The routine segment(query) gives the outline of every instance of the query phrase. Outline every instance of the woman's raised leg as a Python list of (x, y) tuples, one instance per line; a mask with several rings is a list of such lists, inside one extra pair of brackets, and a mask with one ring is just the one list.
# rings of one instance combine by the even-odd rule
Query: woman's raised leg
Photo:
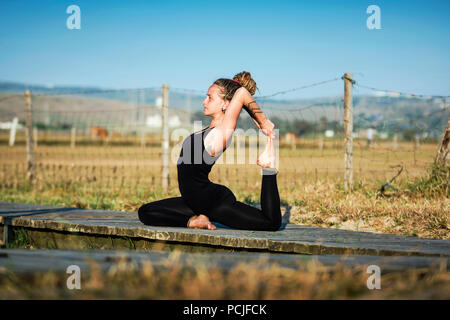
[(208, 215), (211, 219), (227, 226), (239, 229), (275, 231), (279, 229), (282, 221), (280, 205), (280, 199), (277, 184), (277, 177), (278, 171), (275, 164), (275, 155), (274, 144), (271, 137), (267, 135), (267, 141), (265, 149), (262, 154), (258, 157), (257, 162), (262, 168), (262, 184), (260, 200), (261, 202), (261, 210), (258, 209), (236, 200), (234, 196), (228, 196), (222, 204), (214, 208)]
[(238, 229), (266, 231), (275, 231), (280, 229), (282, 217), (281, 218), (280, 200), (277, 185), (277, 172), (272, 170), (263, 169), (261, 196), (261, 210), (257, 208), (235, 200), (229, 197), (230, 200), (225, 202), (209, 211), (208, 216), (213, 222), (215, 221), (227, 226)]

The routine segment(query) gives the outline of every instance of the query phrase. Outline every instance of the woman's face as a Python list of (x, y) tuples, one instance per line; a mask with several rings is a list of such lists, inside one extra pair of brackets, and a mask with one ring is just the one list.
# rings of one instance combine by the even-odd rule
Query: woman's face
[(205, 98), (202, 103), (204, 107), (204, 115), (207, 116), (212, 116), (219, 113), (223, 113), (222, 108), (226, 108), (228, 104), (221, 96), (221, 90), (219, 86), (214, 84), (208, 89), (208, 91)]

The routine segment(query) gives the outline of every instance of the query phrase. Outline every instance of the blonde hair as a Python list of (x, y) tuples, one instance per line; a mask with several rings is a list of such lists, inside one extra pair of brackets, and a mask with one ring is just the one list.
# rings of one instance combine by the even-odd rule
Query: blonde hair
[(235, 75), (232, 79), (222, 78), (215, 80), (214, 84), (219, 86), (222, 90), (223, 98), (226, 100), (231, 100), (235, 93), (238, 88), (244, 87), (248, 90), (251, 95), (254, 95), (257, 89), (256, 83), (251, 76), (250, 72), (244, 71)]

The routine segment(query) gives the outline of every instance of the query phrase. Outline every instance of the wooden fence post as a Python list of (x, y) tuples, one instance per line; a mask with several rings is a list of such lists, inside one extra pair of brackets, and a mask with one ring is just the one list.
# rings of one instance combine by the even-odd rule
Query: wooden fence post
[(449, 118), (441, 140), (435, 160), (438, 166), (443, 167), (447, 166), (447, 160), (448, 162), (447, 156), (449, 152), (450, 136), (450, 118)]
[(27, 158), (27, 178), (30, 183), (34, 183), (35, 175), (34, 151), (34, 145), (32, 119), (31, 96), (30, 90), (26, 90), (25, 93), (26, 115), (26, 132), (27, 140), (26, 138)]
[(162, 106), (161, 110), (162, 118), (162, 187), (164, 191), (167, 191), (169, 184), (169, 138), (168, 115), (169, 93), (169, 85), (165, 84), (162, 87)]
[(76, 142), (76, 127), (72, 127), (71, 130), (71, 145), (70, 143), (71, 148), (75, 148)]
[(397, 150), (398, 148), (398, 135), (395, 133), (393, 137), (393, 141), (392, 146), (393, 150)]
[(319, 138), (318, 147), (321, 152), (323, 152), (324, 142), (323, 135), (320, 135)]
[(142, 125), (141, 132), (141, 147), (144, 148), (146, 147), (146, 134), (144, 125)]
[(38, 146), (38, 131), (37, 127), (33, 127), (33, 134), (34, 148), (36, 149)]
[(345, 73), (343, 78), (344, 80), (344, 129), (345, 135), (344, 146), (345, 150), (344, 161), (345, 168), (344, 179), (344, 191), (351, 191), (353, 187), (353, 144), (352, 133), (353, 129), (352, 108), (352, 86), (353, 84), (352, 73)]
[(14, 146), (15, 142), (16, 130), (17, 130), (18, 122), (18, 118), (14, 116), (11, 127), (10, 132), (9, 146)]

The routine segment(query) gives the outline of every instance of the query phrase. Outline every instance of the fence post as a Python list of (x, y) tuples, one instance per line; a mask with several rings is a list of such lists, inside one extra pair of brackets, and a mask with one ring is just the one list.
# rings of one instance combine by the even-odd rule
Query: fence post
[(71, 130), (71, 148), (75, 148), (76, 142), (76, 127), (72, 127)]
[(324, 142), (323, 136), (322, 133), (319, 137), (318, 147), (321, 152), (323, 152)]
[(435, 161), (436, 161), (438, 166), (443, 167), (447, 166), (447, 160), (448, 162), (447, 156), (449, 152), (450, 136), (450, 118), (449, 118), (440, 143), (436, 157)]
[(398, 148), (398, 135), (395, 133), (393, 137), (393, 141), (392, 146), (393, 150), (397, 150)]
[(169, 89), (169, 85), (165, 84), (162, 87), (162, 106), (161, 110), (162, 118), (162, 187), (164, 191), (167, 191), (169, 184), (169, 136), (168, 119)]
[(416, 134), (414, 137), (413, 148), (414, 162), (414, 166), (417, 166), (417, 161), (416, 154), (418, 149), (420, 145), (419, 144), (419, 139)]
[(26, 90), (25, 93), (26, 115), (26, 134), (27, 138), (26, 142), (27, 152), (27, 178), (30, 183), (34, 183), (35, 175), (34, 151), (34, 145), (32, 119), (31, 98), (31, 94), (30, 90)]
[(15, 142), (16, 131), (17, 129), (18, 122), (18, 118), (16, 117), (14, 117), (12, 123), (10, 133), (9, 146), (14, 146)]
[(145, 119), (146, 115), (145, 100), (145, 92), (142, 88), (139, 92), (140, 97), (139, 98), (139, 123), (141, 130), (140, 135), (141, 133), (141, 139), (140, 143), (142, 148), (146, 148), (146, 128)]
[(142, 125), (141, 132), (141, 147), (144, 148), (146, 147), (146, 134), (144, 125)]
[(37, 149), (38, 145), (38, 131), (37, 127), (33, 127), (33, 134), (34, 148)]
[(345, 73), (343, 78), (344, 80), (344, 129), (345, 135), (344, 146), (345, 150), (344, 161), (345, 166), (344, 181), (344, 190), (347, 191), (352, 190), (353, 186), (353, 150), (352, 141), (353, 143), (352, 134), (353, 129), (352, 108), (352, 86), (353, 84), (352, 73)]

